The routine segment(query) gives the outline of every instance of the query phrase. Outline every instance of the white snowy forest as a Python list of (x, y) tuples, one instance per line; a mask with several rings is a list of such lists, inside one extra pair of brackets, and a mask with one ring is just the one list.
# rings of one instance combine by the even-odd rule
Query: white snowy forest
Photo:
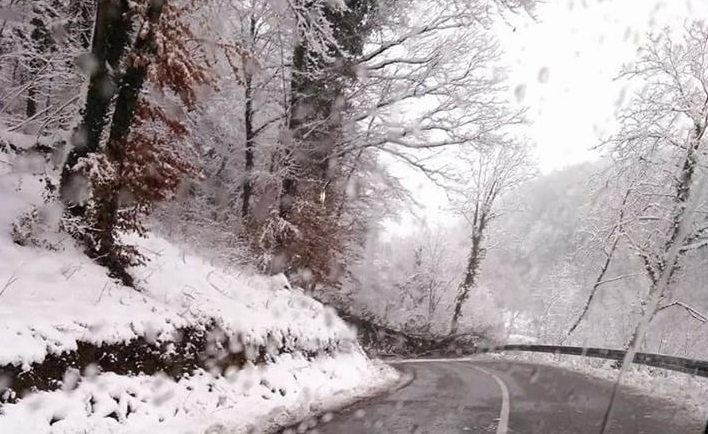
[[(600, 158), (548, 172), (539, 170), (534, 142), (527, 134), (533, 108), (516, 101), (496, 29), (511, 20), (543, 21), (542, 7), (529, 0), (0, 0), (0, 369), (37, 369), (65, 352), (81, 351), (83, 343), (115, 345), (137, 339), (167, 343), (169, 333), (216, 328), (231, 343), (239, 335), (238, 352), (253, 371), (272, 361), (259, 386), (276, 397), (268, 411), (239, 396), (224, 395), (194, 405), (208, 411), (234, 401), (231, 418), (245, 424), (264, 418), (291, 421), (305, 413), (292, 409), (285, 420), (266, 413), (278, 405), (293, 409), (347, 390), (352, 400), (394, 381), (389, 368), (348, 347), (357, 341), (337, 315), (350, 316), (418, 338), (474, 335), (492, 344), (529, 343), (627, 349), (708, 361), (708, 20), (692, 19), (679, 28), (651, 32), (616, 76), (628, 89), (616, 106), (615, 126), (593, 146)], [(23, 427), (27, 410), (1, 377), (0, 427)], [(183, 380), (173, 373), (169, 401), (189, 400), (189, 390), (213, 389), (207, 372)], [(152, 389), (150, 373), (118, 372), (107, 388)], [(111, 424), (129, 421), (131, 404), (104, 404)], [(76, 405), (66, 412), (67, 432), (87, 426)], [(170, 404), (158, 415), (138, 409), (139, 425), (165, 420)], [(81, 381), (77, 402), (102, 393), (95, 384)], [(445, 202), (442, 218), (426, 218), (426, 201)], [(298, 392), (301, 381), (325, 385), (320, 397)], [(283, 380), (295, 364), (309, 380)], [(41, 405), (54, 409), (53, 392), (46, 392)], [(583, 116), (581, 101), (568, 101), (568, 108)], [(58, 413), (46, 410), (46, 426), (54, 425)], [(415, 190), (418, 184), (429, 184), (428, 196)], [(210, 367), (228, 364), (223, 354)], [(94, 433), (110, 422), (93, 422)], [(242, 371), (235, 383), (249, 383)]]

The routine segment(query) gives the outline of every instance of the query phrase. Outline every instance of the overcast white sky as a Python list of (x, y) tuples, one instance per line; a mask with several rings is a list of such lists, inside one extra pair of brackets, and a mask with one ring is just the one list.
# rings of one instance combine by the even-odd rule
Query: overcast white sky
[[(546, 0), (537, 8), (535, 20), (526, 15), (509, 16), (507, 22), (494, 26), (504, 52), (502, 61), (508, 67), (510, 97), (520, 105), (529, 107), (528, 117), (530, 122), (525, 133), (536, 145), (536, 153), (540, 169), (545, 173), (598, 157), (591, 149), (617, 127), (613, 117), (625, 83), (614, 79), (623, 65), (636, 59), (637, 49), (646, 42), (647, 34), (665, 27), (680, 28), (690, 19), (708, 18), (708, 0)], [(412, 174), (404, 177), (417, 198), (425, 207), (422, 214), (428, 221), (441, 221), (449, 218), (447, 201), (443, 192), (423, 177)], [(410, 216), (403, 216), (401, 221), (387, 225), (388, 230), (394, 232), (409, 232), (415, 219)]]
[(613, 81), (622, 65), (632, 61), (636, 56), (637, 48), (645, 42), (647, 33), (667, 27), (681, 28), (687, 19), (708, 18), (708, 0), (548, 0), (538, 7), (536, 22), (525, 16), (511, 17), (508, 24), (498, 26), (497, 32), (505, 52), (503, 61), (509, 66), (511, 96), (530, 108), (528, 135), (536, 144), (540, 168), (544, 173), (595, 157), (589, 149), (614, 129), (614, 111), (624, 85), (621, 81)]

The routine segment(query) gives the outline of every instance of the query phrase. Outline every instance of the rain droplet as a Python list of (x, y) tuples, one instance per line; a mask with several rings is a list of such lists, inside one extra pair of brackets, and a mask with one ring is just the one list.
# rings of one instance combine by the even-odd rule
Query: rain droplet
[(544, 67), (539, 70), (538, 77), (538, 82), (541, 83), (547, 83), (549, 78), (549, 69), (546, 67)]

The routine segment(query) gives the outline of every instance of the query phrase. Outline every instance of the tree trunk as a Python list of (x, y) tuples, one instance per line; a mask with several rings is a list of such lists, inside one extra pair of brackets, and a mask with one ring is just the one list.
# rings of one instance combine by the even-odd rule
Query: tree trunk
[[(307, 73), (305, 59), (307, 50), (303, 44), (300, 43), (294, 48), (291, 85), (291, 92), (289, 122), (288, 127), (290, 131), (292, 146), (294, 146), (299, 137), (299, 131), (303, 122), (301, 118), (302, 114), (306, 108), (303, 99), (303, 95), (305, 88), (302, 77)], [(281, 218), (286, 219), (289, 214), (296, 190), (296, 181), (294, 177), (286, 171), (286, 173), (282, 181), (279, 205), (279, 213)]]
[(610, 246), (609, 251), (605, 251), (606, 255), (605, 261), (601, 267), (600, 272), (597, 277), (584, 306), (580, 314), (568, 331), (563, 339), (564, 342), (577, 328), (587, 314), (597, 292), (604, 281), (605, 277), (620, 241), (621, 235), (620, 233), (624, 219), (625, 213), (625, 209), (631, 192), (629, 189), (623, 197), (617, 222), (611, 234), (614, 238)]
[[(46, 17), (47, 11), (35, 4), (32, 9), (34, 17), (29, 21), (32, 28), (30, 36), (34, 50), (39, 54), (46, 55), (50, 50), (53, 43), (53, 40), (48, 30), (44, 18), (53, 18), (53, 16)], [(45, 56), (37, 55), (30, 60), (29, 67), (29, 86), (27, 90), (27, 97), (25, 114), (28, 119), (36, 115), (38, 108), (37, 93), (38, 95), (37, 82), (37, 76), (44, 65), (46, 61), (42, 60)]]
[(72, 148), (63, 166), (60, 185), (60, 197), (67, 207), (68, 211), (77, 216), (83, 215), (83, 208), (77, 198), (78, 179), (73, 169), (77, 162), (91, 153), (99, 152), (101, 139), (107, 124), (110, 105), (117, 86), (117, 78), (110, 73), (117, 70), (129, 41), (131, 27), (128, 0), (98, 0), (96, 7), (96, 14), (91, 52), (93, 67), (91, 71), (82, 122), (75, 130), (71, 140)]
[(470, 294), (470, 290), (475, 286), (481, 264), (484, 254), (484, 248), (482, 247), (483, 239), (483, 235), (486, 225), (487, 216), (482, 214), (479, 219), (475, 218), (475, 224), (473, 228), (473, 233), (471, 238), (472, 244), (468, 260), (464, 279), (459, 288), (458, 294), (456, 297), (450, 328), (450, 334), (453, 335), (458, 332), (459, 322), (462, 316), (462, 309)]
[[(247, 68), (245, 68), (245, 81), (244, 85), (245, 89), (245, 111), (244, 115), (245, 127), (245, 166), (244, 181), (242, 191), (242, 208), (241, 213), (244, 220), (249, 216), (251, 196), (252, 196), (253, 185), (254, 149), (254, 143), (255, 135), (253, 125), (253, 119), (254, 115), (253, 104), (252, 72)], [(256, 19), (251, 16), (250, 23), (250, 34), (252, 41), (256, 36)]]
[[(297, 147), (300, 136), (300, 130), (303, 123), (302, 114), (306, 108), (303, 96), (306, 88), (304, 77), (307, 73), (306, 58), (307, 49), (302, 42), (296, 45), (293, 52), (292, 67), (292, 76), (290, 86), (291, 97), (290, 102), (288, 128), (290, 132), (290, 146)], [(297, 192), (297, 181), (293, 173), (293, 168), (302, 165), (301, 161), (291, 161), (295, 158), (301, 159), (301, 155), (290, 150), (280, 150), (284, 157), (281, 159), (285, 165), (284, 175), (281, 181), (278, 203), (278, 216), (284, 220), (289, 220)], [(277, 232), (275, 236), (275, 244), (272, 248), (272, 259), (268, 265), (268, 274), (276, 274), (286, 272), (290, 264), (292, 253), (289, 246), (290, 240), (288, 234)]]
[[(28, 90), (26, 105), (26, 118), (29, 119), (33, 117), (37, 112), (37, 102), (36, 98), (37, 96), (37, 92), (35, 84), (31, 84)], [(34, 59), (30, 63), (30, 67), (33, 72), (39, 70), (38, 60)]]
[[(653, 271), (647, 266), (648, 274), (652, 283), (648, 297), (649, 301), (658, 295), (661, 299), (668, 288), (675, 273), (679, 267), (679, 260), (683, 254), (679, 247), (675, 256), (671, 256), (671, 252), (676, 249), (676, 245), (685, 241), (685, 237), (681, 232), (686, 219), (687, 207), (695, 186), (696, 169), (699, 162), (699, 152), (706, 129), (705, 125), (695, 124), (691, 142), (687, 147), (680, 174), (676, 178), (674, 204), (674, 213), (670, 230), (670, 235), (657, 257), (660, 261), (657, 265), (657, 270)], [(625, 349), (633, 348), (639, 339), (644, 339), (635, 331), (625, 344)], [(659, 310), (655, 309), (650, 312), (644, 311), (643, 315), (648, 315), (649, 324)], [(661, 275), (666, 275), (665, 286), (661, 286)]]
[[(96, 196), (96, 206), (98, 210), (95, 232), (99, 260), (127, 285), (132, 286), (132, 278), (125, 270), (125, 265), (116, 254), (115, 229), (120, 205), (119, 199), (122, 186), (120, 181), (125, 159), (125, 144), (129, 136), (140, 94), (147, 77), (149, 63), (141, 59), (148, 59), (153, 52), (153, 34), (151, 30), (145, 35), (139, 34), (134, 47), (134, 56), (142, 60), (130, 62), (121, 82), (113, 113), (110, 131), (106, 149), (106, 154), (116, 167), (118, 175), (118, 184)], [(155, 25), (159, 20), (167, 1), (152, 2), (148, 11), (147, 20), (150, 26)]]
[[(278, 208), (279, 217), (309, 231), (300, 238), (294, 240), (291, 232), (276, 236), (273, 255), (283, 265), (270, 270), (278, 272), (298, 267), (293, 258), (314, 272), (314, 284), (319, 277), (329, 275), (331, 270), (322, 269), (333, 266), (331, 258), (344, 237), (338, 225), (334, 178), (340, 176), (338, 162), (332, 160), (341, 129), (342, 113), (345, 107), (342, 101), (347, 79), (356, 76), (348, 65), (350, 57), (360, 55), (367, 35), (375, 24), (373, 16), (376, 12), (377, 0), (353, 0), (347, 2), (346, 11), (331, 5), (324, 6), (324, 16), (331, 26), (333, 39), (326, 48), (309, 46), (307, 38), (302, 36), (294, 48), (292, 61), (291, 94), (289, 111), (290, 149), (282, 150), (283, 171)], [(308, 202), (309, 207), (296, 215), (294, 206), (297, 201)], [(327, 62), (326, 57), (333, 57), (335, 62)]]

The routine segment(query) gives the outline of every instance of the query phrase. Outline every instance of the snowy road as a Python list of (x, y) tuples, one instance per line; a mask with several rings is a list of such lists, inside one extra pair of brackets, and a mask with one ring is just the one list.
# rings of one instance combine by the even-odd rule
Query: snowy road
[[(408, 385), (388, 395), (360, 404), (337, 415), (328, 423), (317, 427), (317, 432), (324, 434), (389, 433), (396, 434), (496, 433), (501, 434), (524, 433), (599, 433), (599, 425), (608, 401), (611, 387), (610, 383), (558, 368), (520, 363), (496, 362), (426, 361), (398, 364), (397, 367), (412, 374), (414, 378)], [(641, 433), (645, 434), (702, 433), (704, 429), (695, 422), (680, 417), (672, 406), (655, 398), (624, 392), (620, 397), (612, 413), (610, 433)]]

